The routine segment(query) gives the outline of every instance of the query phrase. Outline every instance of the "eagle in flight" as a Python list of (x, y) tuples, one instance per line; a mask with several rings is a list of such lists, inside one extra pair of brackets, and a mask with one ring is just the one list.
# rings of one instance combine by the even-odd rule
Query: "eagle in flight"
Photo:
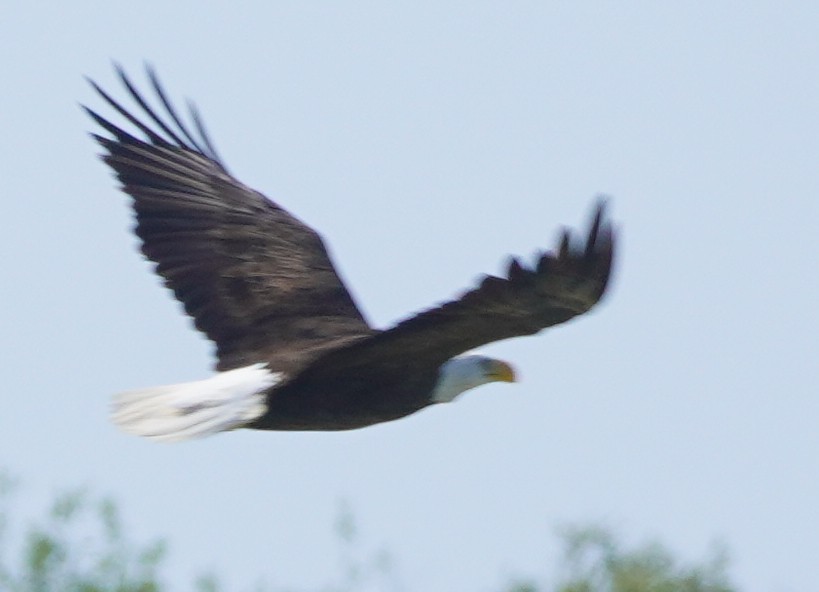
[(85, 110), (106, 133), (93, 135), (105, 151), (101, 158), (112, 168), (126, 193), (131, 196), (143, 252), (195, 322), (195, 326), (216, 344), (217, 374), (203, 380), (126, 392), (115, 396), (111, 418), (123, 431), (161, 441), (187, 440), (237, 428), (268, 430), (349, 430), (401, 418), (434, 404), (450, 402), (466, 390), (494, 381), (513, 382), (516, 374), (507, 362), (468, 352), (491, 342), (535, 333), (589, 311), (604, 295), (612, 269), (614, 234), (602, 200), (597, 203), (586, 239), (580, 243), (565, 229), (555, 251), (540, 254), (530, 266), (512, 258), (503, 277), (487, 276), (457, 299), (423, 311), (384, 330), (370, 327), (334, 268), (320, 235), (276, 203), (232, 177), (212, 144), (195, 107), (190, 107), (192, 126), (183, 121), (150, 67), (148, 77), (161, 109), (152, 107), (119, 66), (117, 74), (137, 108), (131, 112), (94, 82), (89, 81), (105, 102), (133, 126), (136, 136), (85, 106)]

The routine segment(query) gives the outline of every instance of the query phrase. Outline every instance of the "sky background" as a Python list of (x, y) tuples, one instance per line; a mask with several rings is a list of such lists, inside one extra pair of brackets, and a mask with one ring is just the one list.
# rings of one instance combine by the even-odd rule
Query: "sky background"
[[(0, 418), (0, 463), (24, 481), (21, 511), (35, 514), (54, 493), (83, 484), (120, 500), (129, 530), (141, 540), (167, 534), (172, 544), (170, 579), (179, 586), (204, 569), (216, 570), (229, 590), (245, 589), (263, 577), (270, 585), (306, 588), (331, 582), (340, 562), (333, 524), (345, 502), (356, 518), (364, 556), (385, 547), (394, 558), (393, 590), (497, 590), (514, 575), (547, 579), (559, 546), (553, 532), (561, 524), (603, 522), (633, 542), (660, 537), (685, 559), (698, 560), (719, 539), (731, 548), (733, 575), (744, 591), (804, 591), (815, 587), (819, 529), (819, 330), (816, 240), (819, 224), (819, 23), (810, 2), (241, 2), (76, 2), (13, 3), (0, 18), (0, 180), (2, 414)], [(609, 298), (590, 315), (536, 337), (493, 344), (486, 352), (514, 363), (523, 377), (520, 386), (490, 385), (401, 421), (347, 433), (233, 433), (187, 444), (160, 445), (121, 434), (107, 420), (109, 396), (120, 390), (202, 378), (209, 374), (213, 352), (137, 252), (128, 205), (86, 133), (94, 128), (77, 106), (81, 101), (112, 116), (83, 80), (86, 74), (121, 98), (110, 61), (121, 62), (144, 89), (143, 61), (152, 62), (174, 99), (194, 98), (231, 171), (320, 230), (358, 301), (372, 323), (382, 327), (471, 287), (482, 273), (498, 273), (506, 257), (552, 246), (560, 225), (584, 226), (595, 195), (609, 194), (623, 240)]]

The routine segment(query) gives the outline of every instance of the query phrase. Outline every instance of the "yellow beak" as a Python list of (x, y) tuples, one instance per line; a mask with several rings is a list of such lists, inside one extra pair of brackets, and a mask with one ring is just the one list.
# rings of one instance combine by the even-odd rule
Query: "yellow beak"
[(496, 361), (488, 376), (494, 381), (509, 382), (516, 382), (517, 380), (515, 370), (508, 363), (501, 361)]

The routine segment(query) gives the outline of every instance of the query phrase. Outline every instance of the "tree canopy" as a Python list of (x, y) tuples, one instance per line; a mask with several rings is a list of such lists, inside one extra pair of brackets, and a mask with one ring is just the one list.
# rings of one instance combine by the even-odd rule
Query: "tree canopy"
[[(167, 545), (162, 539), (141, 544), (133, 543), (124, 531), (117, 505), (108, 498), (97, 499), (82, 490), (58, 496), (44, 516), (23, 527), (16, 536), (12, 510), (14, 482), (6, 476), (0, 476), (0, 591), (16, 592), (171, 592), (162, 577), (167, 557)], [(593, 526), (564, 528), (560, 534), (563, 547), (562, 559), (550, 569), (547, 584), (529, 579), (511, 583), (503, 592), (739, 592), (727, 575), (727, 556), (723, 548), (714, 549), (702, 563), (684, 564), (665, 546), (656, 542), (631, 548), (624, 545), (609, 529)], [(333, 584), (320, 590), (287, 590), (291, 592), (357, 592), (365, 587), (371, 589), (372, 581), (396, 582), (395, 578), (376, 577), (391, 569), (389, 554), (361, 560), (351, 549), (357, 534), (352, 513), (345, 504), (335, 526), (346, 567)], [(200, 576), (189, 588), (198, 592), (224, 592), (215, 576)], [(258, 591), (283, 592), (262, 586)], [(386, 588), (405, 589), (385, 583)]]

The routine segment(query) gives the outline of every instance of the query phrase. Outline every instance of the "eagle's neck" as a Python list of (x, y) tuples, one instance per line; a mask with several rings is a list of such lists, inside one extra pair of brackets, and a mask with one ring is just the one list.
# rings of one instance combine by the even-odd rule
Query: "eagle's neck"
[(430, 396), (431, 403), (443, 403), (450, 402), (463, 392), (491, 381), (485, 374), (483, 366), (484, 357), (473, 355), (451, 358), (440, 367), (436, 384)]

